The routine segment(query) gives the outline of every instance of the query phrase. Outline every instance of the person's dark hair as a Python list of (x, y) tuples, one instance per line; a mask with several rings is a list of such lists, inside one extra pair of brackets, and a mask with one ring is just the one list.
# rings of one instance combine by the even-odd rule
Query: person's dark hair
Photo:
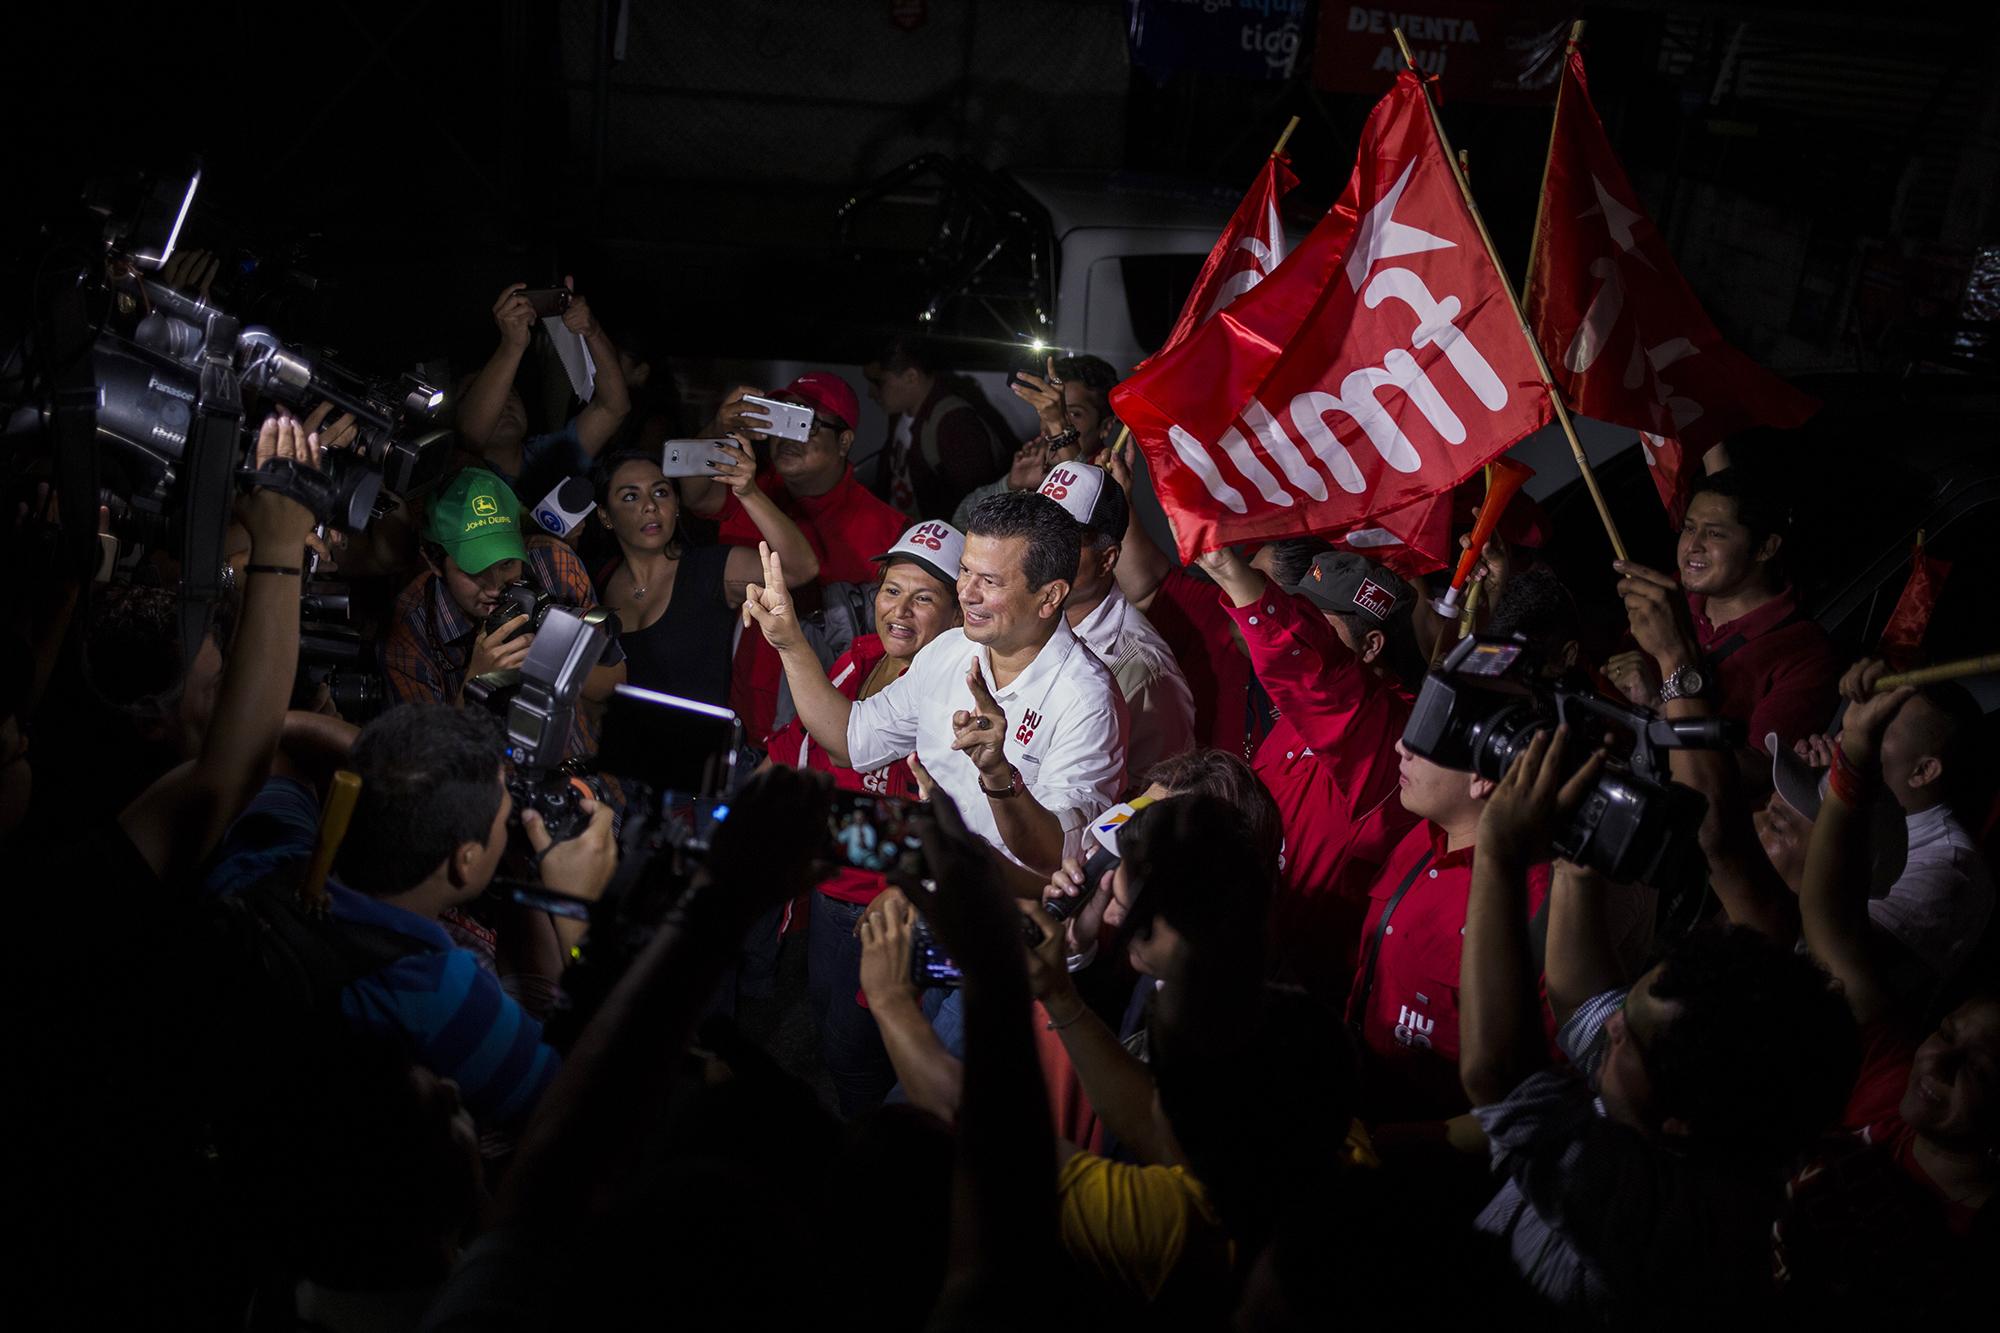
[[(594, 498), (600, 510), (608, 511), (613, 481), (618, 471), (627, 464), (638, 462), (659, 466), (660, 456), (657, 450), (622, 449), (605, 455), (592, 466), (591, 476)], [(671, 558), (678, 558), (682, 552), (682, 533), (679, 518), (683, 508), (679, 505), (677, 493), (675, 530), (670, 534), (666, 554)]]
[(1554, 571), (1545, 566), (1536, 566), (1508, 578), (1486, 631), (1494, 635), (1519, 635), (1526, 639), (1543, 664), (1560, 667), (1564, 646), (1581, 641), (1582, 624), (1574, 599)]
[(1941, 789), (1948, 802), (1957, 803), (1979, 784), (1980, 775), (1974, 756), (1985, 714), (1975, 696), (1957, 681), (1932, 682), (1919, 689), (1917, 699), (1927, 706), (1913, 717), (1917, 739), (1924, 751), (1937, 757), (1942, 767)]
[(1124, 540), (1130, 521), (1129, 502), (1121, 485), (1107, 473), (1104, 479), (1104, 486), (1093, 508), (1093, 521), (1086, 525), (1086, 532), (1092, 548), (1101, 551)]
[(1057, 580), (1072, 580), (1076, 574), (1084, 529), (1056, 501), (1033, 492), (1010, 492), (986, 497), (975, 505), (968, 520), (967, 535), (997, 539), (1026, 538), (1025, 572), (1030, 589), (1040, 589)]
[[(83, 664), (85, 679), (100, 700), (118, 710), (136, 716), (154, 715), (174, 707), (186, 682), (180, 636), (178, 599), (171, 589), (133, 585), (111, 585), (93, 596), (84, 633)], [(227, 599), (217, 604), (208, 629), (225, 654), (234, 628), (234, 603)]]
[(1141, 809), (1119, 830), (1118, 847), (1134, 897), (1123, 928), (1127, 937), (1146, 934), (1156, 919), (1165, 919), (1187, 943), (1193, 966), (1262, 981), (1266, 946), (1266, 919), (1275, 882), (1245, 811), (1217, 795), (1198, 791), (1161, 800)]
[(947, 368), (939, 347), (932, 341), (913, 334), (898, 334), (889, 339), (882, 347), (876, 359), (887, 373), (897, 373), (913, 368), (928, 376), (936, 377), (943, 374)]
[(338, 852), (334, 869), (349, 886), (378, 897), (401, 893), (425, 879), (465, 842), (486, 843), (502, 799), (500, 777), (504, 732), (497, 719), (484, 712), (438, 704), (404, 704), (389, 710), (362, 730), (346, 767), (360, 775), (362, 786), (349, 831)]
[(1197, 748), (1163, 759), (1151, 767), (1140, 779), (1139, 788), (1161, 785), (1176, 796), (1200, 794), (1216, 797), (1243, 815), (1261, 864), (1270, 880), (1276, 881), (1283, 847), (1283, 824), (1277, 803), (1247, 763), (1228, 751), (1215, 748)]
[(1361, 636), (1370, 630), (1382, 631), (1385, 642), (1379, 660), (1397, 680), (1412, 691), (1417, 689), (1428, 669), (1428, 664), (1416, 640), (1410, 614), (1396, 614), (1386, 624), (1358, 612), (1334, 612), (1325, 613), (1343, 621), (1358, 644)]
[(1066, 381), (1074, 380), (1082, 383), (1084, 387), (1101, 399), (1108, 399), (1108, 395), (1121, 379), (1112, 365), (1100, 357), (1086, 353), (1056, 359), (1054, 364), (1057, 376)]
[(1677, 1003), (1681, 1010), (1650, 1042), (1644, 1056), (1659, 1115), (1688, 1121), (1691, 1143), (1776, 1164), (1787, 1161), (1835, 1121), (1860, 1066), (1858, 1037), (1849, 1005), (1817, 964), (1755, 930), (1742, 927), (1698, 930), (1680, 939), (1667, 954), (1649, 992), (1655, 999)]
[(1749, 530), (1752, 547), (1760, 546), (1772, 534), (1784, 539), (1790, 535), (1789, 507), (1770, 478), (1747, 466), (1736, 465), (1697, 477), (1690, 493), (1690, 498), (1706, 493), (1728, 499), (1733, 503), (1737, 520)]
[(1294, 588), (1306, 579), (1313, 561), (1320, 555), (1334, 549), (1329, 542), (1316, 537), (1283, 538), (1266, 544), (1272, 553), (1270, 561), (1271, 578), (1280, 586), (1287, 589)]

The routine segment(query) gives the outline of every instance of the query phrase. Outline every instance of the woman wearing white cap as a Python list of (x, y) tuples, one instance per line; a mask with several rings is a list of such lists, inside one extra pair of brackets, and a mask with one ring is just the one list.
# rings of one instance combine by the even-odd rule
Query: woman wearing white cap
[[(808, 944), (809, 995), (821, 1028), (823, 1056), (836, 1086), (843, 1114), (855, 1114), (879, 1104), (896, 1079), (874, 1019), (858, 1004), (860, 948), (853, 929), (868, 904), (888, 886), (880, 873), (843, 866), (814, 893)], [(829, 670), (830, 683), (851, 702), (868, 698), (902, 675), (919, 650), (960, 621), (955, 584), (965, 540), (958, 530), (943, 522), (927, 521), (908, 528), (890, 550), (873, 558), (882, 566), (874, 598), (874, 633), (860, 636)], [(902, 761), (866, 773), (833, 762), (796, 719), (772, 735), (768, 751), (772, 762), (829, 773), (839, 789), (914, 799), (920, 794), (912, 773)]]

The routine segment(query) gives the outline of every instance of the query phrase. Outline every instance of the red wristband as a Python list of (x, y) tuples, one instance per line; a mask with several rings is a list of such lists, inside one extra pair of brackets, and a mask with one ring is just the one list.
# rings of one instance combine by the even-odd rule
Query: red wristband
[(1859, 808), (1864, 802), (1868, 788), (1868, 775), (1853, 763), (1842, 746), (1834, 746), (1833, 751), (1833, 763), (1828, 773), (1828, 791), (1850, 807)]

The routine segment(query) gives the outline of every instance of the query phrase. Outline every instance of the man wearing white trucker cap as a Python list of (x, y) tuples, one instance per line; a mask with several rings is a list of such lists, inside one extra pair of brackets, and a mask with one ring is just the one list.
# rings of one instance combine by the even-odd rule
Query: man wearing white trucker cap
[(1084, 527), (1083, 540), (1073, 586), (1064, 608), (1071, 629), (1111, 671), (1127, 706), (1130, 723), (1127, 767), (1134, 775), (1148, 771), (1155, 763), (1195, 747), (1193, 697), (1173, 651), (1141, 613), (1128, 602), (1116, 583), (1115, 572), (1130, 515), (1124, 490), (1101, 466), (1067, 461), (1050, 468), (1038, 492), (1054, 500)]
[(1090, 819), (1114, 802), (1124, 782), (1127, 726), (1124, 705), (1108, 669), (1078, 641), (1062, 612), (1079, 558), (1080, 528), (1057, 503), (1043, 496), (1017, 493), (988, 498), (974, 509), (957, 579), (963, 628), (948, 630), (918, 653), (906, 673), (869, 698), (853, 702), (834, 690), (805, 641), (777, 559), (767, 554), (765, 583), (749, 590), (743, 613), (779, 652), (802, 725), (834, 762), (867, 772), (914, 753), (939, 787), (953, 797), (969, 827), (1012, 860), (1045, 875), (1082, 847)]

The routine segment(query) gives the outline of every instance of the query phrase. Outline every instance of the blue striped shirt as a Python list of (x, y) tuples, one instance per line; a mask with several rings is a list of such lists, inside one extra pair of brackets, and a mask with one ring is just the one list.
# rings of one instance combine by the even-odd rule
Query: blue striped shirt
[[(412, 1060), (457, 1083), (465, 1103), (484, 1125), (509, 1126), (524, 1121), (560, 1067), (560, 1056), (543, 1042), (541, 1027), (465, 949), (457, 947), (438, 923), (329, 879), (327, 889), (334, 919), (392, 930), (417, 942), (421, 948), (346, 986), (341, 995), (341, 1013), (353, 1027), (399, 1039)], [(292, 780), (273, 779), (231, 830), (207, 882), (211, 891), (237, 892), (250, 886), (289, 860), (305, 865), (317, 839), (318, 806), (310, 789)]]

